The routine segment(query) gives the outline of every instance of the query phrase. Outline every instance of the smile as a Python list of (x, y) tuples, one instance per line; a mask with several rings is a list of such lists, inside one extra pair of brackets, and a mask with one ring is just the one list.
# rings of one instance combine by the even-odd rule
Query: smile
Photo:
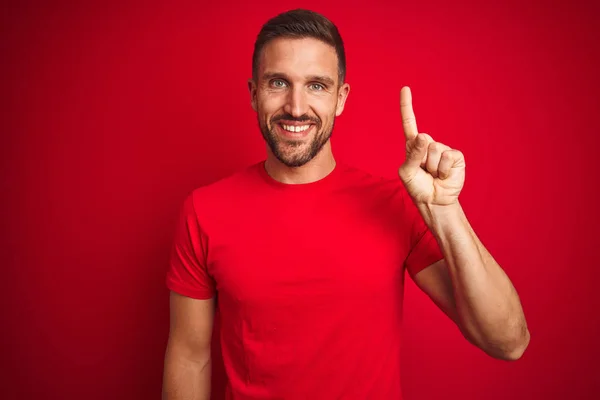
[(281, 124), (281, 127), (285, 130), (291, 132), (296, 132), (294, 133), (306, 131), (310, 126), (310, 124), (306, 125), (302, 125), (298, 126), (287, 125)]

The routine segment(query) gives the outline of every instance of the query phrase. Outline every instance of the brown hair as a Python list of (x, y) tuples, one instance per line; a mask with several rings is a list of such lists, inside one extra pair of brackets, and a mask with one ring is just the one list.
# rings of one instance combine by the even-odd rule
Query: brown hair
[(309, 10), (301, 9), (295, 9), (278, 15), (267, 21), (263, 26), (256, 39), (252, 61), (252, 75), (254, 80), (257, 80), (258, 67), (261, 51), (268, 42), (279, 37), (290, 38), (314, 38), (330, 45), (335, 49), (338, 60), (338, 76), (340, 85), (344, 82), (346, 71), (346, 63), (345, 52), (343, 42), (337, 28), (331, 21), (321, 14)]

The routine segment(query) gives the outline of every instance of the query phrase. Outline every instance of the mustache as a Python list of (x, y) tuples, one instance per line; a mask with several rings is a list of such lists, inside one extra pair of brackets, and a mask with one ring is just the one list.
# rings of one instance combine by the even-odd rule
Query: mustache
[(304, 115), (296, 118), (289, 114), (283, 114), (276, 116), (271, 119), (271, 123), (275, 123), (282, 120), (290, 121), (295, 122), (312, 122), (316, 124), (320, 124), (320, 119), (315, 117), (312, 117), (307, 114)]

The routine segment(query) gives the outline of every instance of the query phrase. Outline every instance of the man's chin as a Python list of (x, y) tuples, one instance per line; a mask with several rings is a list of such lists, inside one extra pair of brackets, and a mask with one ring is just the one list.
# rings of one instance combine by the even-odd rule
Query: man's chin
[(268, 135), (263, 134), (271, 151), (272, 154), (284, 165), (291, 168), (300, 167), (306, 164), (314, 158), (322, 149), (325, 142), (318, 146), (318, 151), (316, 151), (317, 142), (312, 134), (306, 137), (300, 138), (284, 138), (279, 136), (277, 132), (269, 131)]
[(273, 153), (278, 160), (283, 164), (290, 168), (303, 166), (310, 161), (313, 157), (303, 152), (302, 154), (290, 154), (284, 151), (273, 151)]

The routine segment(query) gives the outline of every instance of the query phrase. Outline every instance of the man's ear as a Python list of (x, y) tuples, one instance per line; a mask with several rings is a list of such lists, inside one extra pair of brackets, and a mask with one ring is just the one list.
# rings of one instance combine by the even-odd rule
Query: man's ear
[(350, 85), (347, 83), (343, 83), (338, 90), (338, 100), (336, 110), (336, 117), (341, 115), (344, 109), (345, 103), (349, 94), (350, 90)]
[(250, 93), (251, 99), (251, 105), (254, 111), (257, 111), (257, 97), (256, 99), (257, 93), (257, 86), (254, 80), (249, 78), (248, 83), (248, 88)]

